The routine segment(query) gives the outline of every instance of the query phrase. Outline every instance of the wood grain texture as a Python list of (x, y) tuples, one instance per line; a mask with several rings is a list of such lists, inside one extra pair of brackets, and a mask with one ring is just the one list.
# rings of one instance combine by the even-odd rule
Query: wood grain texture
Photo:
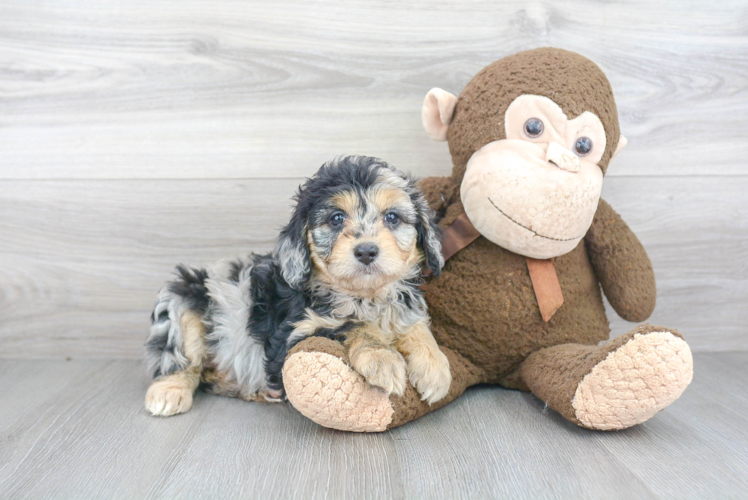
[(594, 432), (571, 425), (529, 394), (486, 386), (473, 388), (449, 406), (390, 432), (366, 435), (332, 431), (315, 425), (286, 404), (248, 403), (198, 392), (193, 409), (185, 415), (165, 419), (148, 416), (142, 406), (148, 378), (137, 361), (5, 361), (0, 364), (0, 497), (5, 498), (395, 498), (590, 498), (623, 499), (676, 498), (744, 498), (748, 493), (748, 438), (743, 417), (748, 410), (747, 353), (702, 353), (695, 356), (696, 377), (690, 388), (672, 406), (640, 426), (620, 432)]
[[(280, 227), (288, 220), (289, 199), (301, 180), (62, 181), (0, 181), (0, 315), (1, 358), (92, 357), (140, 357), (153, 301), (177, 263), (205, 264), (223, 258), (270, 249)], [(618, 210), (647, 247), (656, 271), (659, 297), (651, 322), (681, 330), (695, 351), (748, 350), (748, 309), (739, 305), (748, 302), (748, 223), (748, 177), (689, 177), (607, 178), (603, 196)], [(633, 325), (621, 320), (609, 309), (614, 336), (628, 331)]]
[(457, 94), (472, 76), (485, 65), (510, 53), (542, 46), (556, 46), (580, 52), (600, 64), (610, 78), (617, 96), (623, 131), (631, 143), (609, 175), (746, 175), (748, 112), (748, 6), (743, 0), (727, 0), (714, 4), (697, 0), (571, 1), (410, 0), (405, 2), (355, 0), (350, 2), (226, 0), (219, 6), (204, 0), (116, 0), (103, 5), (94, 0), (49, 2), (2, 2), (0, 14), (0, 178), (48, 179), (53, 178), (235, 178), (304, 176), (334, 154), (355, 153), (375, 155), (422, 175), (446, 174), (451, 168), (446, 145), (430, 142), (420, 126), (420, 106), (426, 91), (437, 85)]
[[(748, 177), (735, 176), (718, 178), (698, 177), (679, 178), (675, 177), (608, 179), (603, 189), (603, 196), (624, 219), (641, 240), (650, 257), (655, 271), (658, 295), (655, 311), (648, 321), (653, 324), (675, 328), (682, 332), (695, 351), (748, 350), (748, 308), (742, 306), (748, 302)], [(613, 336), (624, 333), (632, 328), (632, 324), (622, 320), (608, 305), (607, 310)]]
[[(447, 144), (429, 141), (420, 125), (420, 106), (425, 92), (434, 85), (457, 93), (481, 67), (505, 55), (538, 46), (559, 46), (585, 54), (603, 66), (615, 89), (623, 131), (631, 142), (609, 171), (604, 193), (640, 236), (653, 258), (660, 288), (658, 306), (651, 321), (681, 329), (696, 351), (748, 350), (747, 190), (748, 168), (748, 3), (731, 0), (714, 5), (697, 1), (539, 1), (435, 0), (326, 2), (227, 0), (217, 4), (203, 0), (76, 1), (0, 3), (0, 315), (0, 358), (94, 357), (138, 357), (154, 295), (177, 262), (203, 263), (248, 251), (267, 251), (288, 214), (289, 199), (296, 185), (327, 159), (342, 153), (374, 154), (418, 175), (445, 175), (451, 170)], [(609, 309), (614, 336), (631, 328)]]

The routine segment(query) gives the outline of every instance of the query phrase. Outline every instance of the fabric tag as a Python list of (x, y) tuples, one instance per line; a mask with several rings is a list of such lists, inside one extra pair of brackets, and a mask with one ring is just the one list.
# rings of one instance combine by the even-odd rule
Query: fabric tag
[(526, 257), (527, 264), (534, 291), (540, 310), (544, 322), (548, 322), (563, 303), (564, 299), (553, 261), (552, 259), (535, 259)]

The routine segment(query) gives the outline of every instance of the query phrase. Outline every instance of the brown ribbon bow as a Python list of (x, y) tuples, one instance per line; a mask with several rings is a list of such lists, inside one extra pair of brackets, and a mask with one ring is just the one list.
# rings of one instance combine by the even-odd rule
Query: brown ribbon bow
[[(562, 291), (554, 265), (553, 259), (534, 259), (526, 256), (527, 266), (535, 294), (543, 320), (547, 323), (564, 302)], [(480, 235), (479, 231), (470, 222), (464, 211), (442, 234), (442, 253), (445, 261), (477, 239)]]

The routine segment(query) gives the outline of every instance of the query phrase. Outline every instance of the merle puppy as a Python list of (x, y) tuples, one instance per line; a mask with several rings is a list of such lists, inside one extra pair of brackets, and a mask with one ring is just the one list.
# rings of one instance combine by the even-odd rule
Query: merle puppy
[(146, 407), (153, 415), (168, 416), (190, 410), (193, 393), (201, 381), (208, 392), (250, 400), (279, 401), (284, 399), (281, 370), (288, 350), (306, 337), (316, 335), (339, 339), (347, 345), (352, 366), (372, 384), (389, 393), (403, 394), (407, 377), (425, 400), (432, 404), (445, 396), (451, 383), (449, 364), (430, 332), (426, 305), (419, 287), (423, 268), (427, 267), (437, 276), (443, 265), (440, 242), (430, 209), (414, 180), (377, 158), (352, 156), (332, 159), (300, 187), (291, 221), (281, 232), (274, 253), (222, 261), (206, 268), (177, 266), (177, 277), (159, 292), (146, 345), (147, 364), (154, 379), (146, 394)]

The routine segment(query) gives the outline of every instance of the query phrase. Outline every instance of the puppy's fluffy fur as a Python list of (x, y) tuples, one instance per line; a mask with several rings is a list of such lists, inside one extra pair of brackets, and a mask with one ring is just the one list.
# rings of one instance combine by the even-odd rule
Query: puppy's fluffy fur
[(372, 384), (394, 394), (403, 394), (407, 375), (424, 400), (432, 404), (445, 396), (452, 380), (447, 359), (438, 348), (429, 329), (427, 308), (419, 287), (424, 266), (437, 276), (443, 265), (440, 242), (430, 209), (414, 180), (376, 158), (355, 156), (338, 158), (322, 166), (315, 176), (307, 180), (296, 195), (296, 206), (289, 224), (281, 231), (274, 253), (219, 262), (207, 268), (177, 266), (177, 277), (160, 291), (152, 316), (152, 325), (146, 345), (147, 364), (154, 378), (146, 397), (146, 407), (155, 415), (171, 415), (189, 410), (193, 392), (201, 382), (209, 392), (252, 400), (283, 400), (282, 366), (289, 348), (310, 335), (325, 336), (346, 342), (352, 366)]

